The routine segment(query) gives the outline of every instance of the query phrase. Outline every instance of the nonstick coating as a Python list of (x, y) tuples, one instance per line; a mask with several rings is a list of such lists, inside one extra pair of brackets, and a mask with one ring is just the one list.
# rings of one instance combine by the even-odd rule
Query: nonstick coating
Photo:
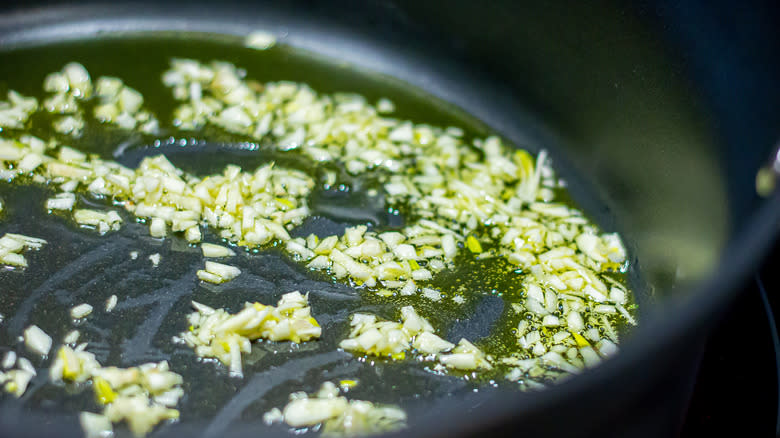
[[(354, 395), (378, 401), (397, 401), (393, 385), (427, 395), (407, 399), (413, 427), (404, 436), (444, 436), (492, 430), (510, 424), (523, 434), (582, 436), (612, 434), (626, 412), (641, 406), (649, 391), (684, 366), (715, 315), (725, 307), (737, 281), (748, 271), (775, 234), (780, 202), (735, 202), (732, 196), (753, 197), (750, 174), (758, 165), (757, 159), (734, 160), (729, 148), (718, 146), (712, 124), (716, 116), (701, 109), (705, 105), (688, 80), (681, 79), (686, 73), (626, 8), (601, 5), (582, 14), (594, 26), (608, 24), (631, 44), (610, 46), (611, 39), (576, 19), (577, 11), (559, 15), (534, 9), (526, 13), (559, 33), (550, 41), (592, 43), (597, 54), (614, 49), (611, 56), (635, 56), (636, 78), (615, 66), (580, 95), (553, 74), (567, 71), (587, 78), (597, 68), (584, 63), (575, 50), (565, 51), (565, 58), (548, 57), (550, 83), (533, 71), (514, 71), (539, 88), (530, 90), (495, 73), (500, 59), (474, 65), (473, 31), (464, 28), (465, 40), (447, 45), (434, 38), (409, 45), (410, 39), (425, 34), (420, 23), (443, 27), (424, 10), (377, 1), (361, 7), (349, 2), (337, 2), (327, 7), (306, 7), (294, 1), (273, 5), (90, 6), (7, 13), (0, 21), (0, 46), (69, 38), (98, 37), (101, 31), (184, 30), (244, 34), (260, 26), (287, 37), (288, 43), (402, 79), (462, 108), (518, 144), (549, 147), (571, 182), (573, 195), (600, 224), (625, 231), (632, 241), (653, 293), (642, 323), (617, 359), (551, 390), (532, 395), (485, 388), (474, 394), (460, 383), (419, 374), (416, 369), (387, 366), (389, 378), (370, 376), (377, 386), (359, 386)], [(46, 249), (60, 255), (30, 268), (29, 274), (58, 272), (50, 278), (13, 287), (28, 290), (19, 307), (49, 319), (52, 329), (61, 319), (53, 311), (74, 298), (56, 291), (66, 289), (99, 302), (114, 290), (135, 297), (120, 303), (130, 316), (109, 332), (97, 333), (106, 339), (98, 358), (134, 361), (169, 357), (176, 367), (192, 360), (189, 351), (169, 347), (167, 336), (180, 330), (165, 314), (186, 312), (197, 256), (170, 240), (163, 243), (147, 240), (139, 227), (129, 226), (111, 241), (84, 232), (76, 239), (60, 241)], [(246, 383), (213, 419), (194, 419), (159, 431), (163, 435), (240, 435), (259, 432), (250, 424), (224, 429), (230, 420), (253, 417), (279, 403), (291, 389), (313, 390), (321, 380), (357, 372), (376, 373), (385, 367), (351, 369), (347, 354), (309, 351), (305, 346), (291, 353), (294, 360), (245, 378)], [(353, 291), (305, 276), (301, 270), (274, 253), (239, 257), (239, 266), (256, 277), (258, 295), (220, 294), (214, 302), (235, 304), (262, 296), (271, 301), (291, 289), (311, 290), (313, 307), (326, 316), (324, 327), (344, 325), (344, 316), (357, 305)], [(33, 393), (25, 407), (4, 399), (0, 423), (12, 435), (56, 433), (79, 434), (74, 415), (54, 414), (64, 410), (41, 399), (62, 397), (61, 390), (48, 390), (52, 394)], [(221, 403), (238, 388), (236, 382), (217, 376), (210, 364), (199, 364), (192, 372), (198, 382), (185, 389), (193, 414), (213, 403)], [(47, 238), (64, 235), (63, 224), (38, 213), (23, 210), (16, 213), (32, 218), (15, 230)], [(26, 323), (22, 311), (4, 321), (6, 346)], [(526, 51), (528, 69), (541, 68), (539, 53), (561, 50), (554, 45)], [(681, 242), (666, 253), (643, 252), (647, 242)], [(164, 262), (155, 271), (143, 261), (156, 244)], [(667, 123), (662, 114), (643, 126), (641, 116), (665, 108), (676, 123)], [(501, 23), (504, 34), (493, 25), (486, 34), (513, 35), (511, 21)], [(65, 408), (81, 409), (88, 400), (77, 397), (62, 402)], [(465, 20), (469, 7), (459, 4), (446, 14)], [(737, 204), (743, 213), (729, 223), (728, 207)], [(682, 266), (691, 273), (687, 282), (673, 275)], [(3, 195), (10, 204), (30, 188)], [(765, 156), (771, 145), (761, 145), (749, 157)], [(587, 97), (593, 99), (593, 117), (584, 117)], [(645, 134), (637, 146), (626, 140), (638, 132)], [(127, 255), (135, 247), (142, 251), (138, 260), (130, 261)], [(609, 92), (609, 83), (632, 90)], [(269, 352), (261, 360), (280, 365)], [(611, 169), (604, 164), (611, 159), (620, 164)], [(694, 265), (686, 255), (701, 255)], [(651, 186), (653, 179), (670, 185)], [(613, 138), (602, 137), (612, 127)], [(496, 47), (523, 49), (505, 44)]]
[[(237, 248), (238, 256), (228, 261), (243, 273), (225, 285), (202, 284), (195, 274), (204, 264), (200, 248), (175, 235), (163, 240), (150, 237), (147, 224), (137, 223), (132, 215), (121, 211), (124, 221), (121, 230), (99, 237), (94, 230), (78, 229), (66, 215), (48, 214), (40, 205), (56, 191), (51, 188), (3, 182), (0, 191), (6, 207), (0, 231), (38, 236), (49, 242), (42, 251), (29, 254), (30, 268), (0, 272), (4, 292), (0, 299), (0, 308), (6, 316), (0, 342), (26, 356), (17, 339), (30, 324), (36, 324), (55, 339), (55, 347), (74, 326), (101, 364), (128, 367), (152, 361), (168, 360), (172, 369), (183, 376), (185, 397), (180, 403), (181, 421), (158, 431), (158, 436), (180, 436), (196, 424), (204, 423), (200, 435), (213, 438), (236, 429), (237, 423), (265, 434), (270, 428), (261, 422), (264, 412), (285, 406), (292, 391), (315, 392), (324, 381), (357, 380), (360, 384), (349, 392), (352, 398), (403, 405), (408, 411), (413, 425), (437, 402), (477, 391), (490, 392), (500, 384), (510, 390), (517, 384), (503, 380), (495, 383), (433, 372), (430, 364), (369, 358), (364, 360), (338, 349), (339, 343), (349, 331), (349, 315), (364, 311), (395, 321), (406, 298), (381, 299), (311, 271), (276, 249), (248, 252)], [(219, 43), (214, 36), (194, 34), (180, 36), (148, 34), (22, 50), (4, 55), (4, 65), (31, 65), (35, 59), (47, 59), (28, 68), (26, 80), (13, 77), (13, 70), (1, 71), (11, 87), (35, 93), (46, 73), (73, 59), (85, 64), (94, 75), (118, 74), (144, 92), (167, 104), (151, 107), (162, 121), (170, 120), (174, 102), (158, 79), (174, 56), (237, 60), (253, 79), (269, 80), (252, 74), (273, 68), (278, 79), (293, 79), (282, 70), (292, 70), (304, 80), (307, 74), (354, 76), (335, 65), (318, 66), (305, 56), (279, 49), (260, 63), (256, 51), (242, 47), (240, 37)], [(225, 367), (212, 360), (200, 360), (191, 348), (171, 342), (173, 337), (187, 330), (192, 300), (235, 313), (248, 301), (275, 304), (284, 293), (296, 290), (308, 295), (313, 312), (324, 332), (319, 340), (300, 344), (285, 342), (259, 342), (243, 360), (245, 378), (230, 378)], [(146, 157), (163, 154), (176, 166), (199, 177), (222, 170), (226, 164), (240, 164), (248, 173), (267, 163), (308, 172), (318, 181), (321, 167), (294, 152), (281, 153), (272, 145), (241, 143), (239, 138), (220, 131), (179, 132), (163, 123), (162, 132), (152, 137), (88, 125), (83, 136), (68, 144), (135, 168)], [(473, 296), (460, 306), (457, 320), (442, 313), (442, 304), (420, 299), (412, 304), (454, 344), (464, 337), (476, 343), (489, 336), (505, 311), (503, 300), (491, 294), (485, 274), (457, 279)], [(20, 400), (5, 396), (0, 409), (6, 422), (29, 421), (29, 411), (50, 416), (49, 425), (61, 421), (60, 433), (80, 434), (76, 413), (100, 410), (90, 390), (51, 385), (46, 372), (41, 372)], [(294, 237), (342, 235), (345, 227), (363, 222), (372, 226), (399, 227), (401, 223), (389, 224), (387, 209), (351, 198), (352, 208), (339, 208), (340, 217), (329, 213), (340, 191), (322, 189), (319, 183), (308, 200), (313, 214), (289, 233)], [(403, 118), (405, 101), (412, 101), (426, 122), (436, 118), (434, 103), (423, 104), (409, 92), (393, 94)], [(74, 323), (68, 310), (85, 301), (96, 309), (88, 318)], [(79, 203), (101, 209), (111, 208), (110, 201), (80, 193)], [(350, 91), (380, 87), (386, 80), (368, 77), (363, 85), (353, 80)], [(140, 52), (145, 54), (142, 69), (127, 69), (121, 62)], [(117, 306), (108, 314), (101, 309), (111, 294), (119, 297)], [(340, 176), (339, 183), (349, 183), (356, 198), (366, 190)], [(205, 242), (221, 242), (212, 230), (206, 230)], [(51, 362), (37, 357), (34, 364), (42, 370)], [(148, 256), (159, 253), (160, 264), (154, 267)], [(280, 425), (271, 427), (270, 432), (285, 432), (288, 428)], [(464, 128), (469, 135), (480, 127), (468, 124)]]

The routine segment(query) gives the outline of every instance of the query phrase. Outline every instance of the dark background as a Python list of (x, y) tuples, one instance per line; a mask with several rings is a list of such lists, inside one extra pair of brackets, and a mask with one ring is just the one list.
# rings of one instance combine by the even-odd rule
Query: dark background
[(749, 280), (726, 316), (710, 336), (706, 344), (691, 400), (684, 420), (681, 437), (722, 436), (733, 431), (742, 436), (767, 437), (780, 434), (778, 410), (778, 340), (774, 317), (780, 310), (780, 277), (778, 269), (780, 265), (780, 245), (776, 244), (774, 250), (755, 277)]

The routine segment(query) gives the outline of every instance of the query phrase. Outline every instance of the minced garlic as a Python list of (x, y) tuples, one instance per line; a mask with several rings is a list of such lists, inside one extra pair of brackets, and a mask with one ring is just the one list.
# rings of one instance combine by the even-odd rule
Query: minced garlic
[(0, 240), (0, 264), (3, 264), (20, 267), (28, 267), (27, 259), (20, 253), (25, 250), (38, 250), (48, 242), (42, 239), (18, 234), (6, 233)]
[(81, 344), (75, 349), (65, 346), (60, 347), (56, 357), (50, 368), (50, 379), (55, 382), (72, 382), (77, 383), (91, 380), (93, 391), (99, 404), (103, 406), (102, 414), (82, 413), (81, 420), (82, 426), (88, 435), (100, 431), (111, 430), (110, 424), (125, 421), (136, 436), (146, 435), (161, 421), (179, 418), (179, 411), (174, 408), (183, 394), (182, 377), (178, 374), (169, 370), (168, 362), (150, 363), (130, 368), (102, 367), (91, 353), (85, 351), (86, 344)]
[(331, 382), (325, 382), (317, 393), (310, 395), (303, 393), (296, 393), (290, 397), (290, 402), (281, 410), (274, 408), (263, 416), (267, 424), (282, 421), (293, 427), (315, 427), (322, 424), (323, 436), (362, 436), (396, 431), (405, 428), (406, 416), (405, 412), (396, 406), (378, 405), (366, 401), (356, 400), (349, 400), (345, 397), (340, 395), (338, 387)]
[(251, 342), (261, 338), (273, 341), (282, 341), (303, 342), (321, 337), (321, 328), (311, 314), (307, 296), (297, 291), (282, 295), (276, 307), (259, 303), (246, 303), (243, 309), (235, 314), (230, 314), (223, 309), (214, 309), (193, 301), (193, 306), (197, 311), (189, 315), (190, 330), (179, 335), (178, 339), (193, 347), (199, 356), (216, 358), (229, 367), (231, 375), (243, 377), (242, 354), (251, 353)]
[(2, 362), (2, 367), (4, 371), (0, 371), (0, 384), (6, 392), (13, 394), (17, 398), (22, 396), (25, 392), (31, 380), (36, 374), (35, 369), (27, 359), (19, 356), (13, 351), (8, 351), (5, 356)]
[(205, 269), (201, 270), (198, 270), (196, 274), (198, 278), (204, 281), (217, 284), (229, 281), (235, 278), (241, 274), (241, 270), (236, 267), (220, 263), (209, 261), (205, 261)]
[(419, 316), (412, 306), (407, 306), (401, 309), (402, 322), (379, 321), (376, 316), (368, 314), (353, 314), (351, 320), (351, 331), (348, 339), (343, 340), (339, 345), (342, 349), (355, 352), (360, 352), (377, 356), (384, 356), (396, 359), (404, 359), (406, 352), (413, 347), (422, 353), (431, 354), (438, 353), (452, 349), (454, 345), (442, 339), (433, 333), (434, 329), (425, 319)]
[[(631, 293), (610, 274), (624, 272), (628, 255), (618, 234), (602, 232), (577, 210), (554, 200), (558, 184), (545, 150), (535, 158), (527, 152), (506, 147), (498, 137), (467, 141), (461, 128), (439, 128), (390, 117), (395, 105), (381, 98), (374, 107), (359, 95), (320, 95), (304, 84), (277, 82), (260, 85), (245, 78), (246, 72), (228, 63), (174, 59), (162, 80), (178, 102), (173, 125), (185, 131), (211, 126), (287, 151), (296, 150), (316, 163), (336, 163), (352, 175), (375, 172), (389, 207), (409, 206), (405, 225), (392, 231), (358, 225), (347, 228), (343, 235), (292, 237), (290, 232), (311, 215), (307, 200), (316, 183), (312, 175), (269, 163), (250, 170), (232, 164), (211, 175), (197, 176), (183, 172), (162, 155), (145, 158), (135, 170), (55, 142), (28, 136), (0, 140), (0, 178), (27, 178), (59, 189), (44, 205), (48, 211), (71, 211), (75, 222), (103, 234), (121, 228), (120, 213), (83, 208), (77, 189), (107, 198), (148, 225), (149, 235), (159, 238), (181, 235), (189, 244), (199, 244), (204, 258), (236, 256), (229, 247), (201, 242), (208, 226), (229, 244), (255, 248), (274, 245), (305, 266), (385, 297), (418, 295), (436, 303), (466, 303), (466, 295), (445, 293), (430, 284), (440, 272), (455, 268), (456, 259), (502, 257), (524, 273), (521, 296), (510, 305), (523, 318), (516, 328), (517, 351), (497, 360), (463, 338), (456, 345), (436, 335), (433, 327), (410, 306), (401, 309), (401, 322), (379, 320), (372, 314), (353, 314), (350, 335), (339, 344), (343, 350), (401, 360), (411, 351), (437, 363), (434, 370), (488, 371), (498, 362), (512, 367), (506, 378), (530, 387), (561, 374), (590, 368), (617, 351), (616, 321), (636, 322), (628, 310)], [(110, 434), (112, 422), (126, 421), (134, 433), (144, 434), (162, 420), (179, 417), (174, 407), (182, 393), (180, 377), (163, 362), (127, 369), (101, 367), (84, 345), (60, 348), (50, 368), (51, 379), (77, 383), (90, 380), (99, 402), (105, 406), (102, 414), (82, 413), (80, 420), (87, 434)], [(7, 101), (0, 101), (0, 129), (24, 129), (39, 109), (53, 115), (53, 130), (78, 138), (89, 117), (122, 129), (155, 134), (160, 123), (144, 106), (144, 96), (115, 77), (100, 77), (94, 82), (84, 66), (72, 62), (44, 79), (45, 98), (40, 102), (9, 90)], [(178, 337), (203, 357), (218, 358), (234, 375), (243, 376), (242, 354), (250, 353), (254, 339), (301, 342), (321, 337), (321, 330), (310, 309), (307, 296), (294, 292), (284, 295), (276, 307), (249, 302), (236, 315), (193, 302), (196, 312), (189, 316), (190, 329)], [(324, 432), (350, 435), (395, 430), (406, 420), (401, 410), (343, 398), (331, 382), (312, 397), (298, 397), (284, 408), (267, 412), (268, 422), (283, 420), (292, 427), (323, 425)], [(0, 239), (0, 264), (28, 266), (20, 251), (40, 248), (46, 241), (8, 233)], [(27, 360), (17, 360), (18, 369), (0, 374), (7, 390), (21, 396), (35, 371)], [(221, 283), (238, 277), (240, 268), (208, 260), (196, 276), (206, 282)], [(33, 325), (24, 334), (29, 350), (45, 356), (51, 348), (51, 338)], [(246, 45), (263, 50), (275, 43), (271, 35), (253, 34), (247, 38)], [(88, 316), (92, 306), (84, 304), (71, 309), (73, 318)], [(66, 336), (66, 345), (78, 342), (77, 331)], [(155, 268), (160, 263), (160, 253), (148, 256)], [(118, 299), (113, 295), (105, 307), (110, 312)], [(335, 173), (327, 178), (329, 186), (337, 183)]]

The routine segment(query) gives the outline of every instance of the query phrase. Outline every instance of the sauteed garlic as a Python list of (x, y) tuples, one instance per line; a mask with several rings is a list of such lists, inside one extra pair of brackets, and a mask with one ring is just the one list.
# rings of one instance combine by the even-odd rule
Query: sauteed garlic
[[(192, 278), (215, 284), (241, 282), (247, 275), (230, 261), (241, 251), (279, 250), (313, 276), (348, 285), (363, 297), (397, 304), (396, 316), (352, 311), (338, 336), (340, 351), (371, 360), (406, 361), (438, 375), (505, 378), (528, 390), (597, 364), (617, 351), (619, 325), (636, 323), (631, 311), (632, 300), (625, 279), (627, 252), (619, 235), (602, 231), (575, 208), (559, 199), (564, 189), (545, 150), (536, 154), (506, 146), (498, 136), (471, 139), (458, 127), (442, 128), (391, 117), (395, 105), (384, 97), (374, 106), (358, 94), (321, 94), (301, 82), (255, 82), (243, 70), (227, 62), (174, 59), (161, 78), (177, 103), (170, 127), (152, 111), (142, 94), (114, 76), (93, 78), (83, 65), (73, 62), (45, 78), (42, 100), (12, 91), (0, 105), (0, 179), (58, 189), (40, 208), (72, 218), (74, 226), (93, 229), (109, 240), (127, 224), (126, 214), (147, 226), (149, 236), (159, 239), (177, 239), (199, 248), (204, 261)], [(98, 436), (124, 420), (135, 434), (145, 434), (161, 421), (178, 419), (183, 378), (164, 361), (124, 369), (101, 366), (76, 333), (55, 349), (49, 375), (56, 384), (80, 385), (90, 381), (104, 413), (81, 413), (81, 422), (88, 435)], [(309, 304), (307, 291), (285, 293), (276, 306), (261, 302), (248, 303), (235, 313), (192, 301), (195, 313), (181, 316), (182, 333), (173, 339), (205, 359), (216, 359), (233, 378), (244, 377), (245, 359), (257, 342), (317, 343), (323, 334), (315, 306)], [(245, 168), (238, 161), (201, 176), (176, 166), (165, 154), (149, 153), (136, 168), (66, 145), (62, 137), (76, 140), (92, 125), (155, 136), (171, 128), (197, 136), (212, 129), (242, 138), (259, 148), (305, 160), (305, 170), (270, 161), (256, 168)], [(330, 383), (317, 396), (293, 395), (287, 407), (267, 413), (268, 423), (283, 421), (292, 427), (323, 425), (325, 432), (352, 435), (401, 428), (407, 417), (400, 408), (347, 399)], [(511, 310), (491, 342), (463, 337), (448, 339), (445, 327), (436, 327), (424, 310), (434, 304), (452, 312), (474, 303), (476, 292), (441, 280), (445, 275), (466, 273), (500, 278), (509, 287), (495, 293)], [(381, 200), (384, 212), (398, 219), (396, 224), (367, 221), (347, 224), (341, 233), (322, 234), (296, 232), (316, 215), (310, 199), (317, 190), (362, 191), (367, 198)], [(41, 248), (47, 241), (8, 233), (0, 241), (0, 263), (24, 268), (28, 262), (21, 250)], [(51, 139), (38, 138), (26, 131), (41, 111), (51, 115)], [(12, 370), (0, 376), (15, 383), (5, 389), (20, 396), (30, 379), (29, 371)], [(70, 310), (74, 319), (84, 318), (97, 308), (85, 303)], [(102, 208), (85, 201), (85, 194), (108, 200)], [(113, 294), (104, 307), (110, 313), (122, 298)], [(156, 266), (166, 264), (158, 252), (148, 258)], [(252, 44), (265, 48), (271, 44), (257, 37)], [(350, 186), (361, 177), (374, 183)], [(218, 242), (207, 242), (209, 233), (216, 234)]]

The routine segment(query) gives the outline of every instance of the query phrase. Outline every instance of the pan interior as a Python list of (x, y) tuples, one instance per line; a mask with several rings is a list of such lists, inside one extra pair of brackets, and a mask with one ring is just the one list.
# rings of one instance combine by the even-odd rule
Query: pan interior
[[(474, 381), (460, 377), (438, 375), (419, 366), (380, 360), (368, 367), (336, 349), (342, 333), (348, 332), (348, 315), (365, 310), (393, 320), (398, 303), (374, 299), (324, 277), (315, 276), (277, 251), (240, 252), (234, 263), (246, 274), (231, 282), (217, 287), (196, 282), (194, 273), (203, 263), (198, 250), (176, 236), (162, 241), (148, 237), (146, 227), (127, 215), (122, 230), (100, 238), (93, 231), (79, 230), (64, 217), (47, 214), (40, 206), (55, 190), (36, 186), (15, 186), (1, 182), (0, 196), (8, 207), (0, 224), (0, 232), (13, 232), (44, 238), (51, 244), (31, 257), (31, 266), (27, 270), (1, 272), (0, 313), (6, 316), (0, 331), (0, 345), (13, 346), (26, 326), (34, 322), (57, 341), (74, 327), (67, 310), (85, 301), (99, 308), (113, 293), (121, 298), (114, 313), (97, 312), (77, 326), (100, 362), (124, 367), (150, 361), (169, 360), (172, 368), (184, 376), (185, 398), (181, 401), (182, 422), (158, 431), (164, 436), (193, 430), (191, 425), (205, 423), (204, 436), (217, 436), (229, 429), (232, 422), (244, 421), (266, 431), (259, 418), (270, 408), (284, 406), (291, 391), (315, 391), (323, 381), (358, 378), (360, 385), (350, 392), (351, 397), (401, 405), (408, 410), (411, 424), (434, 413), (438, 402), (452, 397), (512, 388), (512, 382)], [(464, 127), (468, 136), (488, 135), (487, 125), (462, 110), (392, 78), (363, 71), (281, 45), (261, 54), (241, 46), (238, 38), (198, 34), (149, 34), (47, 44), (0, 52), (0, 96), (10, 88), (38, 97), (44, 76), (72, 60), (84, 64), (93, 76), (115, 75), (142, 93), (165, 127), (169, 126), (174, 103), (159, 78), (172, 57), (229, 61), (247, 69), (248, 76), (262, 81), (285, 80), (302, 81), (322, 92), (352, 91), (374, 100), (388, 95), (396, 105), (396, 116), (436, 125)], [(224, 370), (198, 360), (191, 349), (173, 345), (170, 338), (184, 330), (191, 300), (236, 311), (246, 301), (274, 302), (284, 293), (294, 290), (308, 292), (324, 334), (320, 342), (297, 345), (289, 343), (261, 343), (246, 360), (246, 378), (230, 378)], [(487, 336), (496, 322), (510, 317), (511, 311), (494, 293), (500, 286), (493, 277), (459, 277), (457, 273), (448, 280), (464, 284), (480, 298), (469, 301), (458, 315), (421, 300), (413, 304), (453, 339), (462, 335), (477, 340)], [(20, 402), (6, 397), (2, 402), (3, 422), (25, 422), (25, 415), (42, 414), (62, 420), (68, 433), (78, 434), (75, 412), (97, 409), (90, 390), (74, 394), (46, 384), (46, 373), (40, 373)], [(83, 138), (71, 142), (72, 146), (113, 160), (118, 147), (136, 149), (160, 139), (186, 139), (190, 144), (239, 142), (244, 139), (209, 129), (195, 134), (171, 130), (153, 138), (88, 127)], [(588, 186), (579, 185), (573, 200), (603, 222), (616, 223)], [(261, 162), (273, 158), (259, 153), (219, 151), (240, 162)], [(194, 172), (208, 171), (208, 166), (183, 154), (178, 158)], [(634, 290), (645, 291), (635, 262), (630, 276)], [(335, 222), (322, 220), (309, 225), (308, 233), (321, 231)], [(557, 169), (565, 180), (584, 181), (565, 167)], [(159, 252), (161, 264), (154, 268), (146, 257)], [(535, 151), (539, 142), (517, 145)], [(334, 226), (355, 223), (342, 217)], [(137, 260), (128, 257), (133, 250), (139, 253)], [(213, 234), (204, 240), (219, 242)], [(130, 59), (143, 61), (130, 65)]]

